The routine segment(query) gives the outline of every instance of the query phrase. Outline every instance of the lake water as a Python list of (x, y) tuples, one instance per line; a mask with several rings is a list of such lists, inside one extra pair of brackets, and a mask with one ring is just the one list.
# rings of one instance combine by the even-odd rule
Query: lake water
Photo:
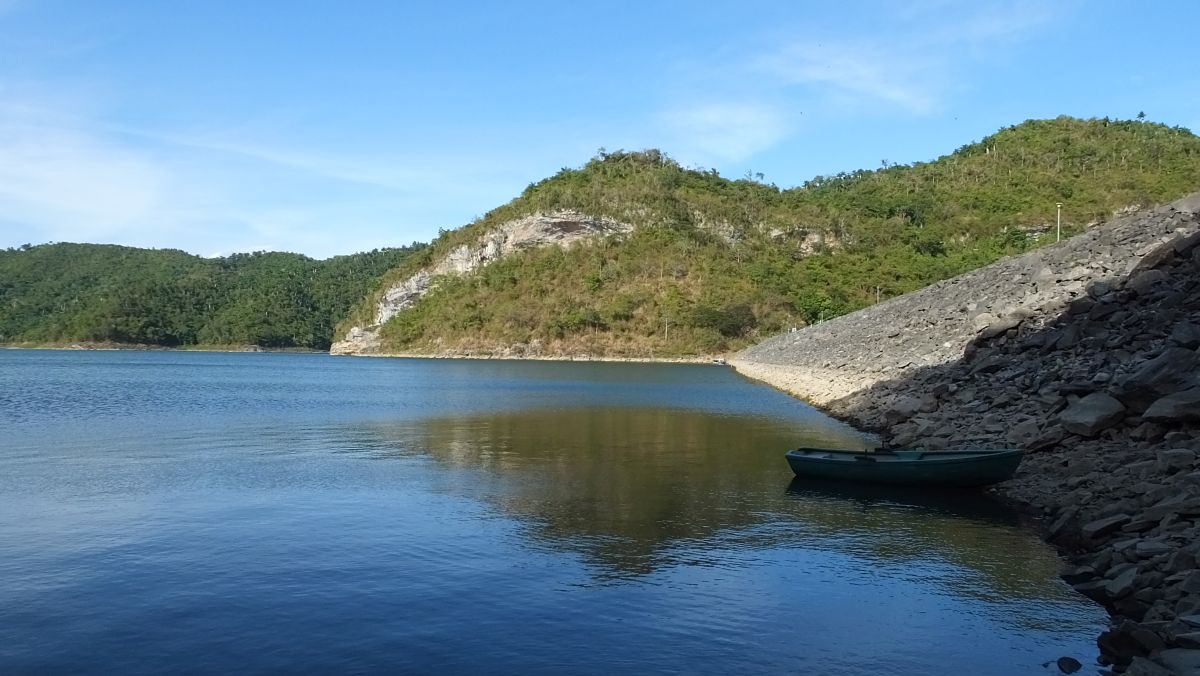
[(800, 444), (859, 447), (857, 433), (790, 398), (718, 366), (358, 359), (311, 354), (0, 351), (0, 673), (318, 672), (955, 674), (1058, 673), (1043, 663), (1068, 654), (1090, 665), (1106, 615), (1057, 579), (1058, 558), (1003, 507), (988, 501), (794, 483), (782, 452)]

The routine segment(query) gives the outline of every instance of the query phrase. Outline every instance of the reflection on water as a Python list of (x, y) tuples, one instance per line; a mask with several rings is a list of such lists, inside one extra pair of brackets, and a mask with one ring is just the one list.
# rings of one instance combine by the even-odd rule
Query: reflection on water
[(1104, 613), (1056, 580), (1056, 556), (1001, 507), (978, 495), (950, 497), (793, 481), (782, 452), (798, 445), (856, 448), (865, 444), (856, 432), (773, 390), (751, 384), (725, 369), (701, 366), (340, 359), (314, 355), (0, 352), (0, 673), (394, 673), (827, 673), (831, 674), (1038, 673), (1043, 663), (1068, 653), (1089, 663)]
[(718, 550), (734, 544), (739, 548), (808, 547), (840, 552), (878, 562), (901, 563), (940, 559), (972, 570), (969, 593), (992, 599), (1007, 596), (1070, 598), (1071, 592), (1055, 578), (1059, 559), (1020, 527), (1015, 513), (989, 496), (976, 492), (947, 492), (791, 480), (781, 450), (797, 446), (853, 447), (860, 439), (844, 430), (806, 430), (784, 420), (746, 415), (716, 415), (687, 409), (591, 407), (516, 411), (426, 419), (409, 424), (372, 426), (374, 456), (426, 454), (445, 464), (471, 472), (471, 482), (452, 484), (452, 489), (487, 502), (531, 525), (530, 533), (548, 545), (588, 556), (600, 578), (640, 575), (678, 563), (681, 544), (693, 558), (708, 543)]

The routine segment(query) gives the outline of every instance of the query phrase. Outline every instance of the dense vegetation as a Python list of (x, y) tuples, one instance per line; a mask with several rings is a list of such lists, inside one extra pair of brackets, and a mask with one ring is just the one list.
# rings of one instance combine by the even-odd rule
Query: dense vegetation
[(429, 247), (387, 274), (377, 292), (360, 303), (340, 328), (368, 323), (381, 289), (506, 221), (533, 213), (569, 209), (615, 218), (638, 226), (632, 235), (564, 249), (553, 247), (510, 256), (469, 277), (446, 278), (412, 308), (392, 319), (381, 331), (386, 349), (397, 351), (493, 351), (514, 345), (538, 345), (543, 352), (625, 355), (705, 354), (740, 347), (762, 334), (835, 316), (1054, 240), (1055, 202), (1063, 202), (1064, 235), (1076, 232), (1126, 206), (1161, 203), (1200, 188), (1200, 139), (1185, 129), (1144, 122), (1060, 117), (1013, 126), (936, 160), (817, 178), (787, 191), (749, 179), (726, 180), (713, 171), (684, 168), (658, 151), (601, 153), (580, 169), (567, 169), (526, 189), (521, 196), (460, 230), (445, 232)]
[(86, 341), (172, 346), (205, 345), (256, 345), (264, 347), (328, 349), (335, 324), (386, 270), (399, 264), (421, 246), (378, 250), (320, 261), (289, 253), (253, 253), (206, 260), (177, 250), (150, 250), (108, 245), (58, 243), (0, 251), (0, 343), (42, 343)]

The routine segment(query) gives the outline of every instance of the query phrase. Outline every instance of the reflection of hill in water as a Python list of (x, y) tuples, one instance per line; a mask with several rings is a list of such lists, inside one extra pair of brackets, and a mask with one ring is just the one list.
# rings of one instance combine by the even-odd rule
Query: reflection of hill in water
[(450, 490), (467, 492), (532, 525), (530, 534), (548, 546), (578, 552), (603, 569), (603, 576), (638, 575), (681, 561), (726, 565), (738, 557), (712, 556), (733, 549), (796, 547), (849, 553), (878, 565), (937, 559), (978, 571), (985, 586), (1003, 595), (1050, 595), (1058, 559), (1029, 534), (1017, 528), (1010, 512), (980, 494), (933, 502), (921, 495), (880, 494), (861, 487), (813, 488), (795, 482), (788, 488), (790, 473), (781, 453), (788, 448), (804, 444), (856, 446), (858, 439), (807, 438), (785, 420), (724, 415), (677, 409), (609, 407), (523, 411), (428, 419), (409, 424), (355, 431), (370, 434), (378, 449), (408, 449), (427, 454), (441, 463), (472, 471), (469, 483), (456, 482)]

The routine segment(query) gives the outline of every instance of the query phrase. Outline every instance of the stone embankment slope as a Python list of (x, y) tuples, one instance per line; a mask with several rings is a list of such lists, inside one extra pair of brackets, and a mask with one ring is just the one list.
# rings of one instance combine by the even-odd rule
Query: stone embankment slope
[(1198, 193), (1170, 205), (1121, 218), (1059, 244), (995, 264), (853, 314), (771, 339), (738, 355), (732, 362), (739, 371), (794, 393), (859, 426), (877, 431), (886, 444), (932, 448), (1018, 446), (1028, 452), (1016, 477), (995, 490), (1043, 515), (1049, 537), (1073, 555), (1073, 564), (1063, 578), (1113, 612), (1113, 627), (1098, 640), (1104, 657), (1132, 673), (1200, 673), (1200, 312), (1200, 197)]
[(578, 241), (631, 232), (634, 226), (606, 218), (595, 217), (572, 211), (560, 211), (549, 214), (535, 214), (508, 222), (479, 237), (475, 242), (458, 246), (432, 265), (385, 289), (376, 304), (373, 322), (366, 326), (354, 326), (330, 348), (331, 354), (355, 355), (379, 353), (381, 347), (378, 332), (381, 326), (398, 313), (410, 306), (431, 289), (440, 276), (469, 274), (488, 264), (520, 250), (550, 246), (565, 246)]

